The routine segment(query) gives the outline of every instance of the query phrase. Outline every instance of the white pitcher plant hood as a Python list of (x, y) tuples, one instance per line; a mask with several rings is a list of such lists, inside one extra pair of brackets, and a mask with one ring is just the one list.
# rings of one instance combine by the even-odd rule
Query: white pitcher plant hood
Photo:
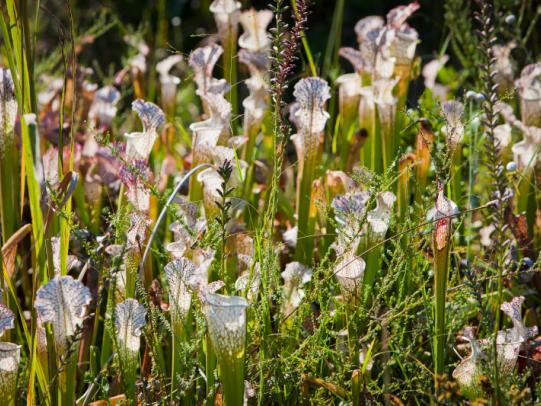
[(395, 65), (411, 65), (415, 52), (418, 36), (417, 32), (406, 24), (406, 20), (419, 8), (419, 4), (415, 2), (405, 6), (400, 6), (390, 11), (386, 17), (387, 23), (380, 16), (370, 16), (359, 20), (355, 26), (359, 47), (364, 63), (363, 71), (371, 74), (373, 79), (384, 78), (390, 78), (395, 70)]
[(246, 65), (249, 71), (252, 76), (258, 76), (266, 80), (268, 76), (268, 71), (270, 64), (268, 53), (265, 51), (249, 51), (245, 49), (241, 49), (238, 56), (240, 62)]
[(244, 99), (242, 103), (244, 110), (245, 117), (244, 121), (244, 125), (249, 129), (260, 125), (268, 108), (268, 92), (269, 88), (268, 83), (264, 77), (260, 75), (254, 75), (244, 81), (249, 91), (249, 96)]
[(483, 246), (488, 247), (490, 247), (493, 243), (492, 238), (491, 240), (491, 235), (496, 229), (495, 225), (494, 224), (490, 224), (487, 226), (483, 227), (479, 230), (480, 238), (480, 242)]
[(521, 311), (522, 311), (522, 306), (525, 300), (524, 296), (519, 296), (513, 298), (510, 302), (506, 302), (502, 303), (501, 308), (502, 311), (511, 318), (513, 325), (512, 331), (515, 336), (518, 340), (522, 340), (523, 342), (532, 337), (536, 335), (538, 330), (537, 326), (531, 327), (525, 327), (523, 323)]
[(291, 248), (295, 248), (296, 247), (298, 232), (298, 228), (299, 227), (295, 226), (288, 229), (282, 233), (282, 238), (284, 242), (287, 246)]
[(150, 48), (145, 41), (140, 39), (135, 36), (130, 35), (126, 35), (124, 38), (125, 42), (136, 49), (138, 53), (136, 55), (129, 59), (128, 64), (131, 69), (133, 74), (136, 75), (141, 73), (145, 73), (147, 69), (146, 58), (150, 52)]
[(482, 375), (481, 365), (481, 361), (483, 354), (479, 342), (475, 339), (472, 327), (465, 327), (462, 338), (470, 343), (471, 349), (471, 353), (459, 363), (459, 365), (453, 370), (452, 375), (455, 380), (457, 380), (462, 392), (467, 396), (473, 398), (483, 392), (477, 379)]
[(521, 120), (526, 126), (541, 127), (541, 63), (537, 63), (535, 64), (527, 65), (522, 71), (519, 79), (515, 83), (518, 92), (520, 104)]
[(510, 144), (512, 140), (512, 126), (507, 123), (499, 125), (494, 128), (494, 135), (496, 147), (499, 149), (503, 149), (507, 148)]
[(446, 236), (449, 229), (454, 218), (460, 211), (456, 203), (445, 196), (443, 185), (439, 185), (438, 188), (439, 188), (434, 207), (428, 210), (426, 217), (428, 221), (435, 221), (435, 226), (438, 230), (438, 236), (437, 240), (438, 248), (442, 246), (446, 241)]
[(411, 4), (399, 6), (389, 11), (386, 17), (387, 23), (390, 27), (394, 29), (398, 29), (402, 28), (411, 15), (420, 8), (419, 2), (412, 2)]
[[(60, 241), (60, 237), (51, 237), (52, 254), (54, 273), (55, 276), (61, 274), (61, 262)], [(66, 272), (68, 272), (78, 265), (79, 261), (77, 257), (73, 255), (67, 255)]]
[(177, 240), (169, 243), (165, 246), (166, 250), (170, 255), (172, 259), (179, 259), (184, 257), (187, 252), (191, 247), (193, 241), (190, 234), (184, 231), (185, 235)]
[(442, 132), (446, 137), (450, 150), (454, 152), (459, 144), (461, 143), (464, 137), (464, 130), (465, 132), (463, 121), (464, 109), (464, 105), (460, 102), (456, 100), (442, 102), (442, 112), (445, 122), (442, 128)]
[(175, 221), (170, 225), (169, 229), (173, 232), (174, 240), (173, 242), (167, 244), (166, 249), (171, 255), (173, 258), (177, 259), (183, 257), (187, 253), (191, 251), (193, 246), (196, 242), (197, 237), (195, 233), (197, 233), (202, 230), (203, 225), (200, 227), (188, 225), (179, 221)]
[(194, 278), (190, 279), (190, 283), (192, 287), (192, 289), (197, 290), (200, 286), (208, 285), (208, 275), (210, 267), (214, 261), (215, 251), (209, 248), (205, 249), (201, 248), (198, 248), (192, 251), (192, 260), (197, 269), (196, 273)]
[(346, 303), (358, 303), (360, 300), (361, 290), (363, 277), (366, 265), (365, 261), (361, 257), (357, 256), (353, 250), (348, 250), (342, 257), (340, 261), (335, 266), (335, 272), (334, 274), (339, 284), (344, 299)]
[(213, 13), (222, 44), (226, 44), (234, 38), (236, 41), (238, 30), (238, 25), (240, 17), (241, 2), (234, 0), (214, 0), (209, 7), (210, 12)]
[(335, 197), (332, 202), (332, 206), (335, 211), (335, 219), (340, 225), (349, 226), (358, 219), (358, 216), (362, 216), (362, 213), (365, 209), (370, 196), (369, 192), (363, 191), (353, 191), (344, 195), (340, 195)]
[(385, 23), (383, 17), (379, 16), (369, 16), (361, 19), (357, 22), (354, 28), (355, 32), (357, 36), (357, 42), (360, 44), (370, 40), (370, 33), (375, 31), (384, 27)]
[(357, 192), (350, 192), (343, 195), (336, 196), (332, 201), (331, 205), (334, 210), (335, 219), (339, 225), (336, 241), (333, 243), (333, 247), (339, 256), (348, 251), (355, 252), (360, 244), (361, 234), (360, 223), (366, 212), (366, 205), (370, 197), (369, 193), (365, 191), (359, 191)]
[(415, 29), (405, 24), (396, 31), (396, 35), (391, 45), (390, 52), (396, 60), (395, 64), (398, 66), (410, 66), (415, 56), (416, 47), (419, 40), (419, 35)]
[(531, 137), (525, 137), (522, 141), (515, 143), (512, 147), (514, 157), (514, 161), (520, 169), (530, 169), (536, 166), (537, 162), (539, 162), (541, 158), (540, 152), (541, 152), (541, 142), (535, 142)]
[(196, 276), (197, 269), (193, 262), (186, 258), (179, 258), (167, 264), (164, 269), (168, 284), (169, 302), (169, 310), (174, 324), (184, 321), (190, 309), (192, 294), (190, 281)]
[(360, 76), (362, 76), (362, 74), (367, 68), (366, 66), (367, 62), (361, 51), (350, 47), (343, 47), (339, 49), (338, 54), (349, 62), (353, 67), (355, 72)]
[(396, 98), (393, 94), (393, 90), (398, 82), (398, 77), (393, 79), (379, 79), (373, 82), (372, 86), (374, 94), (375, 101), (378, 106), (382, 107), (386, 105), (394, 105), (396, 102)]
[(502, 101), (498, 101), (495, 105), (495, 112), (501, 115), (505, 122), (514, 127), (527, 134), (533, 127), (529, 127), (526, 125), (515, 116), (513, 109), (510, 105)]
[(118, 109), (116, 105), (120, 99), (120, 92), (113, 86), (105, 86), (96, 91), (89, 113), (89, 117), (92, 121), (100, 123), (100, 125), (110, 127)]
[[(179, 269), (185, 270), (177, 274), (183, 276), (182, 280), (186, 287), (192, 291), (197, 291), (204, 290), (209, 285), (208, 278), (209, 269), (214, 259), (215, 251), (211, 249), (195, 248), (185, 253), (191, 255), (190, 260), (187, 256), (173, 255), (173, 261), (166, 265), (166, 277), (169, 278), (168, 273), (175, 272)], [(180, 304), (185, 303), (181, 301)], [(194, 268), (192, 270), (192, 264)]]
[(0, 158), (3, 154), (3, 151), (13, 143), (14, 138), (13, 134), (18, 107), (17, 101), (15, 97), (14, 83), (9, 69), (0, 68)]
[(511, 372), (515, 365), (518, 359), (520, 351), (523, 347), (525, 342), (536, 335), (538, 331), (537, 326), (531, 327), (525, 327), (522, 319), (521, 310), (524, 300), (524, 296), (515, 297), (509, 302), (502, 303), (501, 309), (506, 315), (510, 317), (513, 323), (513, 328), (499, 331), (496, 339), (498, 354), (498, 358), (502, 371)]
[(239, 272), (252, 269), (255, 264), (255, 251), (253, 238), (239, 230), (232, 229), (227, 242), (227, 248), (231, 253), (231, 254), (237, 258)]
[(367, 222), (369, 226), (370, 234), (371, 238), (377, 240), (382, 240), (385, 236), (388, 230), (394, 204), (396, 200), (396, 196), (391, 192), (381, 192), (376, 195), (376, 208), (368, 212), (367, 217)]
[(200, 223), (198, 216), (199, 207), (196, 203), (189, 201), (184, 197), (180, 197), (175, 201), (177, 209), (177, 215), (180, 215), (180, 221), (175, 223), (171, 224), (170, 229), (174, 234), (177, 229), (176, 224), (180, 225), (180, 224), (193, 230), (197, 229)]
[(372, 31), (368, 34), (369, 41), (360, 45), (361, 54), (365, 62), (364, 67), (364, 71), (370, 74), (373, 80), (382, 79), (389, 79), (394, 73), (396, 58), (391, 55), (391, 46), (394, 39), (394, 34), (393, 30), (384, 27), (380, 29)]
[(150, 207), (150, 190), (146, 184), (151, 183), (153, 175), (152, 172), (144, 160), (137, 159), (132, 161), (130, 167), (123, 166), (120, 172), (120, 177), (127, 190), (127, 194), (128, 200), (136, 210), (146, 213)]
[(0, 303), (0, 337), (2, 337), (5, 331), (14, 328), (15, 316), (13, 312), (5, 305)]
[(39, 318), (42, 323), (50, 322), (53, 326), (54, 338), (56, 346), (57, 354), (61, 356), (65, 355), (68, 348), (68, 341), (77, 331), (81, 327), (87, 312), (87, 308), (91, 301), (91, 295), (89, 289), (83, 285), (80, 281), (74, 279), (70, 276), (56, 276), (46, 284), (40, 287), (36, 294), (35, 307)]
[(244, 99), (242, 103), (244, 108), (244, 119), (245, 133), (250, 134), (251, 128), (259, 128), (265, 113), (268, 107), (268, 91), (269, 87), (268, 78), (268, 68), (269, 62), (267, 54), (262, 52), (250, 52), (244, 49), (240, 49), (238, 56), (240, 62), (248, 66), (251, 76), (244, 81), (249, 91), (249, 96)]
[(209, 111), (207, 119), (202, 121), (193, 123), (189, 126), (195, 138), (194, 141), (195, 143), (211, 147), (216, 145), (220, 139), (225, 137), (229, 134), (229, 130), (231, 113), (231, 104), (220, 94), (209, 94), (203, 97), (207, 104)]
[(309, 78), (301, 79), (295, 86), (293, 94), (298, 104), (298, 110), (294, 113), (298, 123), (297, 133), (303, 161), (316, 156), (320, 143), (321, 134), (330, 115), (325, 110), (325, 103), (331, 97), (330, 93), (330, 89), (326, 81), (317, 77), (311, 77)]
[(37, 94), (38, 108), (39, 106), (40, 110), (48, 106), (54, 111), (58, 111), (58, 104), (59, 106), (58, 97), (59, 93), (61, 92), (64, 86), (64, 78), (56, 78), (49, 75), (44, 74), (39, 77), (40, 82), (44, 85), (44, 90), (43, 90)]
[(244, 358), (246, 335), (246, 310), (248, 303), (244, 298), (237, 296), (229, 296), (208, 292), (201, 292), (200, 297), (203, 311), (207, 324), (208, 332), (219, 362), (222, 367), (226, 367), (231, 365)]
[(132, 110), (138, 114), (143, 126), (143, 131), (129, 133), (124, 136), (127, 138), (126, 153), (126, 159), (129, 161), (137, 159), (146, 161), (148, 158), (158, 135), (157, 130), (165, 121), (165, 116), (162, 110), (156, 105), (150, 102), (146, 102), (141, 99), (137, 99), (132, 104)]
[(492, 68), (496, 73), (494, 79), (498, 86), (498, 91), (506, 91), (513, 87), (514, 71), (515, 67), (512, 59), (511, 58), (511, 51), (516, 48), (517, 45), (515, 41), (511, 41), (506, 44), (497, 44), (492, 47), (492, 52), (495, 59)]
[(143, 329), (146, 324), (146, 308), (135, 299), (129, 298), (115, 306), (115, 313), (114, 324), (116, 335), (116, 342), (121, 360), (124, 364), (123, 368), (129, 368), (136, 362), (140, 347), (140, 338)]
[(520, 170), (527, 171), (535, 167), (537, 163), (541, 161), (541, 154), (539, 153), (541, 150), (541, 128), (533, 127), (528, 127), (521, 125), (524, 137), (523, 140), (516, 143), (512, 146), (512, 150), (514, 157), (514, 161)]
[[(541, 128), (529, 126), (520, 120), (514, 115), (512, 107), (505, 103), (501, 102), (497, 102), (495, 108), (498, 113), (502, 116), (507, 124), (520, 130), (523, 135), (523, 140), (516, 143), (512, 146), (514, 161), (520, 170), (528, 170), (534, 167), (541, 158), (539, 153), (541, 149)], [(510, 138), (510, 134), (505, 136)]]
[(147, 70), (147, 59), (145, 54), (139, 53), (138, 54), (131, 57), (128, 63), (133, 75), (137, 75), (145, 73)]
[(269, 34), (267, 32), (267, 28), (273, 18), (273, 11), (266, 9), (258, 11), (252, 8), (240, 14), (240, 22), (244, 31), (239, 38), (238, 42), (240, 47), (252, 52), (266, 50), (270, 47), (271, 41)]
[[(352, 50), (348, 52), (348, 58), (356, 68), (356, 70), (371, 75), (373, 79), (383, 77), (387, 78), (391, 76), (394, 70), (395, 58), (392, 58), (390, 52), (390, 46), (392, 42), (392, 38), (387, 31), (383, 18), (373, 16), (361, 19), (355, 26), (355, 30), (357, 34), (357, 39), (359, 43), (359, 52), (357, 53)], [(342, 56), (346, 57), (343, 52)]]
[(205, 229), (206, 223), (204, 220), (197, 217), (198, 211), (198, 206), (194, 203), (182, 199), (177, 205), (178, 208), (177, 215), (180, 214), (179, 220), (175, 221), (169, 226), (169, 230), (173, 233), (173, 241), (166, 246), (166, 250), (171, 254), (173, 258), (182, 258), (187, 252), (191, 252), (194, 245), (197, 239), (197, 235)]
[(291, 262), (286, 265), (285, 270), (280, 274), (284, 280), (283, 293), (284, 301), (282, 305), (282, 312), (284, 317), (287, 317), (297, 309), (305, 295), (305, 291), (301, 287), (310, 281), (312, 277), (312, 269), (298, 262)]
[(353, 179), (347, 174), (343, 171), (339, 170), (327, 170), (325, 174), (325, 184), (329, 194), (332, 199), (337, 196), (354, 190), (357, 185), (354, 179)]
[(424, 84), (426, 88), (431, 90), (434, 96), (440, 98), (440, 100), (445, 101), (448, 89), (447, 87), (436, 82), (437, 76), (439, 72), (445, 65), (449, 59), (449, 55), (441, 55), (443, 56), (434, 59), (425, 64), (422, 70), (422, 75), (424, 79)]
[(211, 44), (203, 47), (198, 48), (191, 52), (189, 59), (189, 65), (192, 69), (194, 73), (194, 78), (197, 88), (197, 95), (199, 96), (206, 95), (210, 93), (218, 93), (223, 94), (229, 90), (229, 85), (225, 79), (217, 79), (213, 77), (213, 71), (216, 64), (223, 52), (223, 48), (219, 45), (215, 44)]
[(261, 282), (261, 276), (259, 263), (256, 263), (253, 268), (253, 271), (248, 270), (242, 273), (237, 279), (234, 286), (236, 291), (242, 292), (246, 292), (246, 298), (249, 303), (253, 303), (257, 298), (258, 293)]
[(59, 166), (58, 153), (57, 149), (52, 146), (51, 145), (43, 155), (43, 180), (44, 184), (49, 186), (53, 189), (57, 189), (60, 182), (58, 168), (59, 170)]
[(356, 114), (358, 109), (362, 85), (362, 81), (361, 76), (357, 73), (350, 73), (341, 75), (337, 78), (335, 83), (339, 86), (339, 106), (342, 116), (348, 116), (351, 114)]
[(193, 134), (192, 151), (193, 155), (192, 160), (194, 165), (206, 162), (210, 159), (209, 155), (220, 141), (223, 143), (229, 137), (230, 129), (230, 123), (232, 107), (230, 103), (224, 98), (223, 94), (217, 93), (210, 93), (205, 95), (201, 96), (207, 107), (209, 117), (205, 120), (191, 124), (190, 129)]
[(142, 212), (134, 211), (129, 214), (129, 219), (130, 225), (127, 234), (127, 241), (128, 249), (138, 249), (143, 243), (146, 239), (148, 229), (150, 226), (151, 222), (149, 218)]
[(400, 78), (396, 77), (391, 79), (386, 79), (386, 78), (375, 80), (370, 87), (372, 90), (375, 104), (378, 108), (378, 114), (382, 127), (388, 127), (394, 124), (398, 99), (393, 94), (394, 89)]
[(391, 45), (391, 55), (396, 58), (396, 64), (400, 66), (407, 65), (411, 65), (415, 54), (416, 46), (419, 40), (417, 31), (408, 25), (406, 21), (412, 14), (420, 8), (419, 2), (414, 2), (404, 6), (399, 6), (391, 10), (386, 16), (387, 24), (393, 31), (394, 35), (394, 38)]
[(181, 81), (179, 77), (170, 74), (170, 72), (174, 66), (182, 62), (183, 58), (181, 54), (176, 54), (167, 57), (161, 61), (156, 66), (156, 70), (159, 75), (162, 102), (164, 106), (169, 106), (174, 105), (176, 96), (177, 88)]

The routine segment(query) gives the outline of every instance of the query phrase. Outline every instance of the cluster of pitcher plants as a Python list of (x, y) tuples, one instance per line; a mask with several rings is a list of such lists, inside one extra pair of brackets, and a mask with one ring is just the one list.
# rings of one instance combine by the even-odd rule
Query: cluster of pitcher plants
[[(327, 52), (321, 64), (309, 42), (311, 2), (276, 0), (266, 9), (255, 9), (234, 0), (214, 0), (206, 11), (217, 32), (186, 52), (149, 46), (142, 31), (124, 36), (129, 51), (123, 68), (106, 78), (86, 64), (80, 50), (92, 46), (91, 36), (77, 36), (75, 20), (54, 71), (43, 72), (39, 47), (39, 8), (32, 10), (27, 1), (8, 0), (0, 8), (0, 217), (1, 225), (0, 382), (1, 404), (89, 405), (122, 404), (336, 404), (453, 404), (477, 401), (503, 404), (541, 400), (541, 340), (538, 336), (541, 290), (538, 255), (541, 243), (541, 62), (525, 51), (541, 13), (525, 0), (517, 13), (481, 0), (463, 12), (477, 44), (476, 63), (461, 75), (451, 56), (460, 51), (460, 41), (451, 35), (433, 55), (420, 57), (416, 51), (424, 36), (414, 28), (423, 9), (417, 1), (389, 10), (385, 16), (360, 16), (355, 26), (342, 26), (345, 1), (336, 1)], [(340, 44), (340, 32), (350, 32), (357, 43)], [(518, 39), (500, 36), (501, 27), (511, 27)]]

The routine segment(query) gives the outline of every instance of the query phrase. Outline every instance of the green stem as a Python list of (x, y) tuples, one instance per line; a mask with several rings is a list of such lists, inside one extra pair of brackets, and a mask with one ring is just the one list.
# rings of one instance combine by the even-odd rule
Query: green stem
[(66, 406), (75, 404), (75, 390), (77, 379), (77, 361), (78, 349), (79, 345), (76, 343), (77, 350), (74, 350), (70, 357), (70, 359), (66, 361), (68, 363), (64, 366), (64, 370), (60, 374), (59, 378), (61, 383), (62, 401), (62, 406), (66, 405)]
[(434, 321), (435, 325), (434, 334), (434, 352), (435, 374), (439, 375), (443, 374), (445, 365), (445, 347), (446, 337), (445, 318), (446, 296), (446, 291), (448, 272), (449, 250), (449, 240), (442, 250), (437, 249), (435, 243), (434, 262), (434, 294), (435, 302)]
[(388, 117), (384, 120), (381, 119), (380, 109), (376, 106), (376, 115), (377, 119), (376, 128), (376, 137), (381, 146), (382, 156), (381, 163), (382, 161), (383, 166), (379, 168), (378, 173), (385, 173), (390, 165), (395, 156), (394, 127), (394, 116)]
[[(35, 174), (33, 165), (26, 164), (26, 178), (32, 223), (32, 229), (35, 246), (35, 250), (40, 279), (42, 283), (46, 283), (48, 279), (46, 271), (46, 262), (44, 248), (44, 231), (43, 216), (40, 205), (41, 193), (41, 189)], [(33, 162), (33, 155), (31, 143), (32, 135), (37, 138), (37, 127), (35, 121), (31, 120), (31, 116), (23, 115), (21, 136), (22, 140), (24, 161), (28, 163)]]
[(242, 405), (244, 401), (244, 357), (235, 358), (235, 359), (219, 362), (220, 372), (220, 379), (222, 383), (222, 388), (224, 396), (224, 402), (225, 406), (233, 406)]
[(231, 87), (228, 95), (228, 99), (232, 106), (232, 114), (236, 115), (238, 110), (237, 99), (237, 78), (236, 37), (232, 32), (234, 27), (230, 27), (229, 30), (230, 34), (224, 42), (224, 52), (223, 56), (224, 68), (224, 76), (230, 85)]
[(171, 390), (171, 399), (179, 399), (180, 397), (178, 393), (179, 383), (179, 377), (182, 373), (182, 359), (180, 351), (181, 346), (183, 341), (186, 339), (187, 335), (185, 332), (185, 328), (189, 325), (186, 323), (184, 323), (180, 320), (173, 321), (172, 348), (171, 383), (172, 381)]
[[(12, 144), (7, 146), (0, 161), (0, 208), (2, 232), (2, 239), (4, 244), (17, 229), (17, 222), (19, 218), (18, 202), (19, 190), (18, 174), (19, 163), (18, 154), (16, 146)], [(6, 134), (6, 138), (12, 136)]]
[(314, 247), (314, 239), (315, 217), (310, 214), (313, 199), (312, 192), (312, 185), (315, 174), (317, 154), (312, 154), (312, 156), (306, 156), (303, 164), (303, 168), (300, 181), (299, 192), (297, 201), (298, 205), (297, 215), (298, 219), (298, 234), (295, 255), (296, 260), (310, 266)]
[(212, 346), (210, 338), (207, 333), (205, 340), (206, 358), (205, 362), (206, 380), (207, 404), (212, 405), (214, 404), (215, 394), (215, 390), (214, 388), (215, 384), (214, 373), (216, 366), (216, 357), (214, 352)]
[(338, 51), (341, 44), (341, 38), (343, 23), (343, 19), (345, 0), (337, 0), (335, 4), (330, 34), (328, 37), (325, 52), (322, 73), (322, 78), (327, 78), (330, 70), (338, 64)]
[(503, 276), (502, 271), (503, 265), (502, 261), (498, 261), (498, 278), (497, 289), (496, 318), (493, 329), (492, 349), (492, 354), (494, 362), (494, 380), (496, 388), (495, 389), (495, 404), (499, 405), (501, 401), (500, 386), (500, 372), (498, 356), (499, 358), (497, 339), (501, 322), (501, 315), (500, 306), (503, 301)]
[(461, 145), (457, 145), (456, 149), (453, 154), (452, 160), (451, 187), (451, 198), (457, 205), (461, 206), (462, 196), (461, 185), (462, 179), (461, 168), (462, 164), (462, 160)]
[(361, 150), (361, 160), (363, 165), (372, 171), (377, 171), (377, 165), (381, 158), (381, 148), (378, 148), (378, 144), (376, 139), (378, 131), (377, 126), (378, 128), (375, 118), (375, 109), (364, 113), (363, 117), (360, 118), (360, 128), (365, 130), (367, 135), (365, 142)]
[[(113, 342), (110, 331), (104, 327), (102, 337), (102, 342), (100, 352), (100, 364), (102, 369), (106, 367), (110, 356), (112, 351)], [(107, 295), (106, 299), (106, 310), (105, 314), (113, 314), (115, 289), (114, 285), (112, 290), (105, 293)]]
[(342, 117), (341, 126), (340, 149), (340, 170), (347, 170), (348, 157), (350, 153), (351, 147), (351, 140), (356, 129), (357, 120), (357, 116), (356, 111), (346, 111), (341, 113)]
[(362, 291), (363, 305), (366, 306), (368, 305), (371, 299), (375, 281), (377, 276), (378, 271), (381, 267), (381, 256), (383, 252), (383, 246), (379, 246), (378, 248), (372, 249), (367, 253), (365, 258), (366, 264), (365, 272), (363, 276), (363, 286)]

